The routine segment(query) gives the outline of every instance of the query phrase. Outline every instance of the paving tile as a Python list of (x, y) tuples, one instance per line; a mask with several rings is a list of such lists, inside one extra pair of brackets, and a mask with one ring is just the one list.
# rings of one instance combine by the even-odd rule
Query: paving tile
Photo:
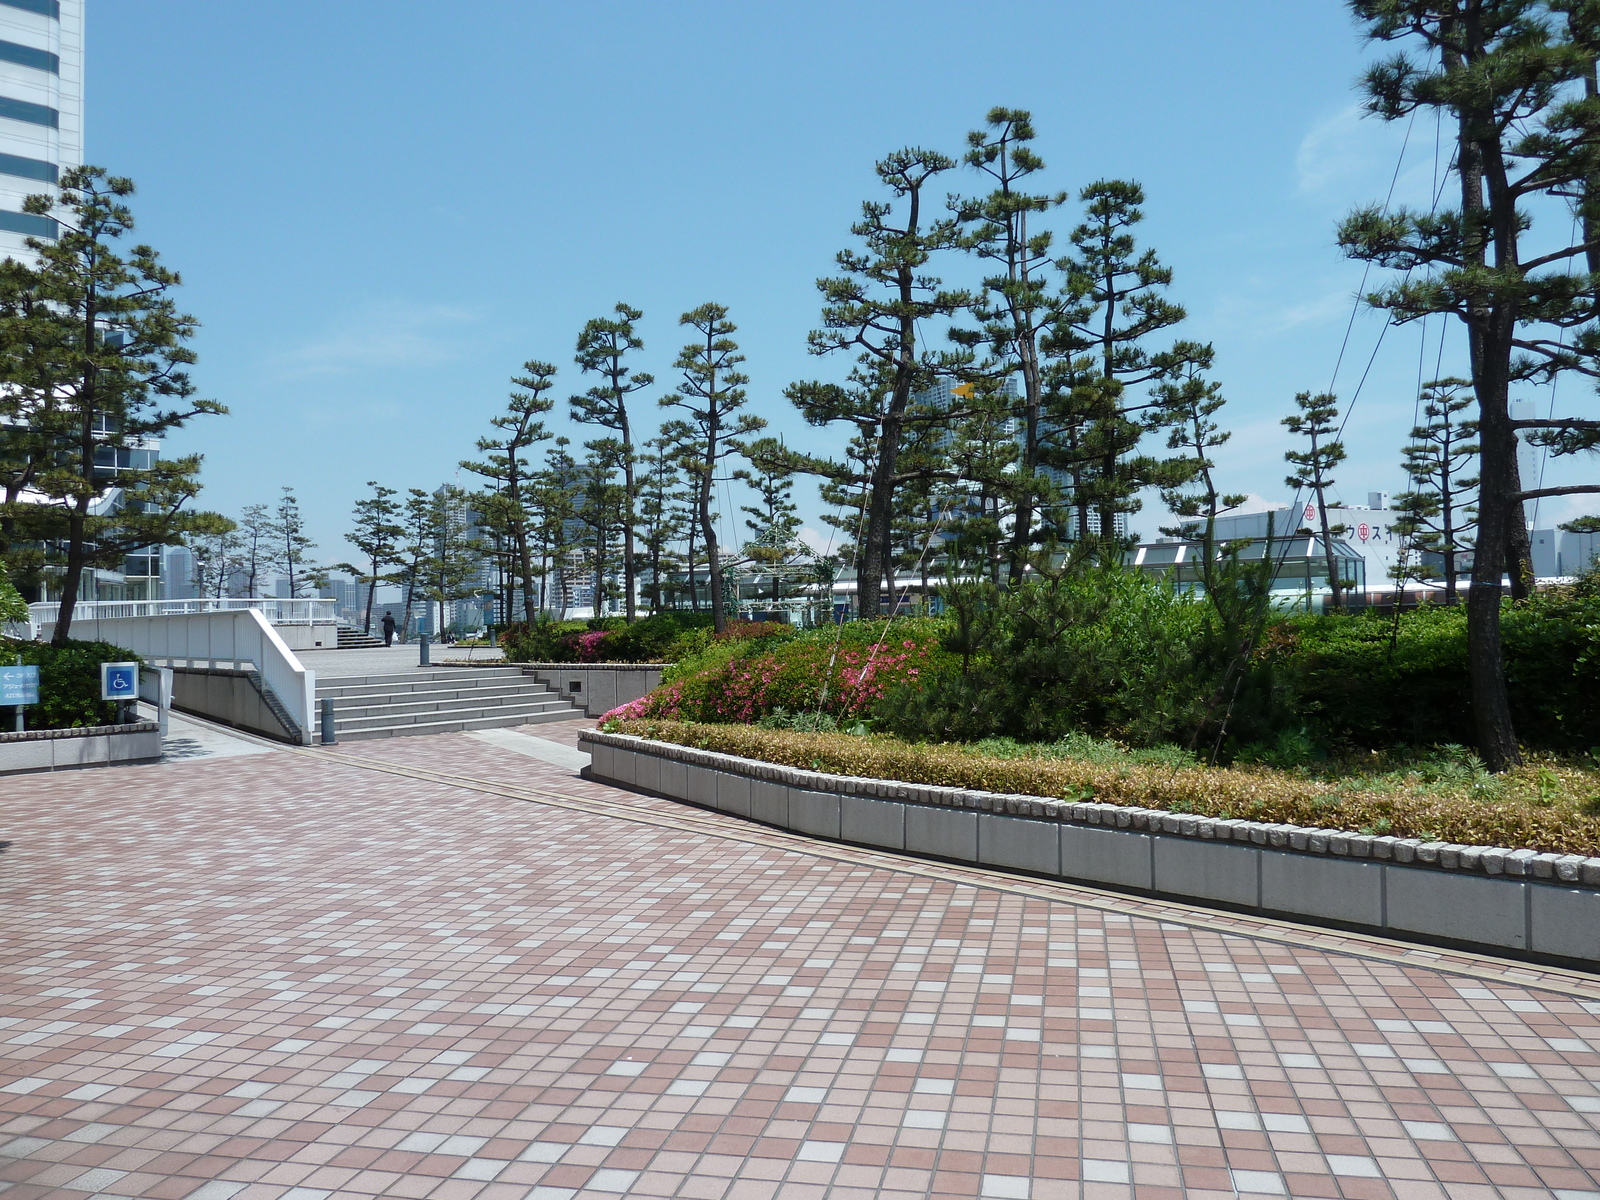
[[(344, 746), (336, 756), (286, 751), (124, 769), (111, 796), (70, 774), (9, 779), (0, 884), (0, 1188), (15, 1196), (92, 1195), (234, 1200), (359, 1196), (568, 1199), (580, 1196), (791, 1197), (1382, 1197), (1600, 1197), (1600, 1002), (1538, 988), (1538, 969), (1469, 978), (1426, 949), (1375, 957), (1272, 937), (1267, 923), (1142, 901), (989, 887), (979, 872), (804, 841), (732, 818), (602, 786), (480, 740), (450, 735)], [(573, 746), (580, 724), (538, 726), (538, 735)]]

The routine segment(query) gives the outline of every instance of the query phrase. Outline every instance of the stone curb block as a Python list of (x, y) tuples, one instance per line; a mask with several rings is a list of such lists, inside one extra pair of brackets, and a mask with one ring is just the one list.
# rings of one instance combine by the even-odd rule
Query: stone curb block
[[(1460, 844), (1225, 818), (1213, 818), (1092, 801), (1074, 801), (827, 774), (622, 734), (586, 730), (579, 734), (581, 742), (627, 749), (647, 749), (652, 755), (815, 792), (859, 796), (911, 804), (1013, 815), (1062, 823), (1140, 830), (1207, 841), (1229, 841), (1315, 855), (1373, 859), (1449, 871), (1600, 886), (1600, 858)], [(18, 737), (84, 734), (101, 731), (70, 730), (0, 735), (0, 741)]]

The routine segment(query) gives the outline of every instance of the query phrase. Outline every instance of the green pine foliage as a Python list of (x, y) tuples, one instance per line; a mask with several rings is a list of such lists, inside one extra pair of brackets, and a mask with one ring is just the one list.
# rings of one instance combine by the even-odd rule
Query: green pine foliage
[(8, 623), (27, 623), (30, 618), (30, 613), (26, 602), (11, 580), (9, 572), (3, 559), (0, 559), (0, 625)]

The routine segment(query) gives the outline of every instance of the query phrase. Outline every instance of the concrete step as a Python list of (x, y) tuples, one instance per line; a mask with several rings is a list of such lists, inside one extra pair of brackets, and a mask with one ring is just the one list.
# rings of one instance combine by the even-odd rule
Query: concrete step
[(474, 699), (483, 703), (492, 703), (501, 698), (554, 692), (548, 686), (532, 680), (486, 682), (480, 686), (451, 686), (450, 681), (442, 681), (437, 685), (397, 691), (365, 689), (345, 689), (335, 692), (318, 691), (318, 699), (331, 699), (337, 708), (349, 705), (377, 705), (439, 699)]
[(374, 648), (384, 646), (381, 640), (351, 626), (339, 626), (337, 630), (337, 648)]
[(469, 669), (464, 668), (433, 671), (421, 670), (401, 674), (319, 677), (317, 684), (317, 695), (338, 695), (354, 691), (362, 691), (376, 694), (405, 692), (422, 686), (446, 683), (455, 687), (474, 687), (494, 683), (513, 683), (520, 680), (537, 683), (531, 676), (523, 676), (520, 670), (503, 668)]
[(399, 736), (414, 736), (479, 729), (515, 727), (520, 725), (569, 720), (583, 714), (569, 705), (564, 709), (532, 714), (516, 713), (422, 723), (372, 726), (352, 730), (336, 729), (336, 736), (341, 741), (357, 741)]
[(506, 696), (487, 703), (473, 698), (439, 699), (422, 699), (384, 704), (340, 704), (334, 701), (333, 712), (334, 722), (356, 722), (374, 717), (401, 722), (434, 712), (441, 714), (460, 714), (464, 712), (480, 712), (488, 716), (507, 709), (555, 706), (570, 708), (572, 703), (551, 691), (520, 696)]

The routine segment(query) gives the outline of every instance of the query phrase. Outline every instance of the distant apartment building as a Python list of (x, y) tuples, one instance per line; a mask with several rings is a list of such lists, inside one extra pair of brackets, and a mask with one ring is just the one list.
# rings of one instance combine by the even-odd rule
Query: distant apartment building
[(25, 259), (31, 255), (24, 243), (27, 236), (54, 238), (58, 226), (53, 218), (21, 212), (23, 199), (30, 194), (50, 191), (64, 170), (82, 164), (84, 141), (84, 0), (0, 0), (0, 256)]

